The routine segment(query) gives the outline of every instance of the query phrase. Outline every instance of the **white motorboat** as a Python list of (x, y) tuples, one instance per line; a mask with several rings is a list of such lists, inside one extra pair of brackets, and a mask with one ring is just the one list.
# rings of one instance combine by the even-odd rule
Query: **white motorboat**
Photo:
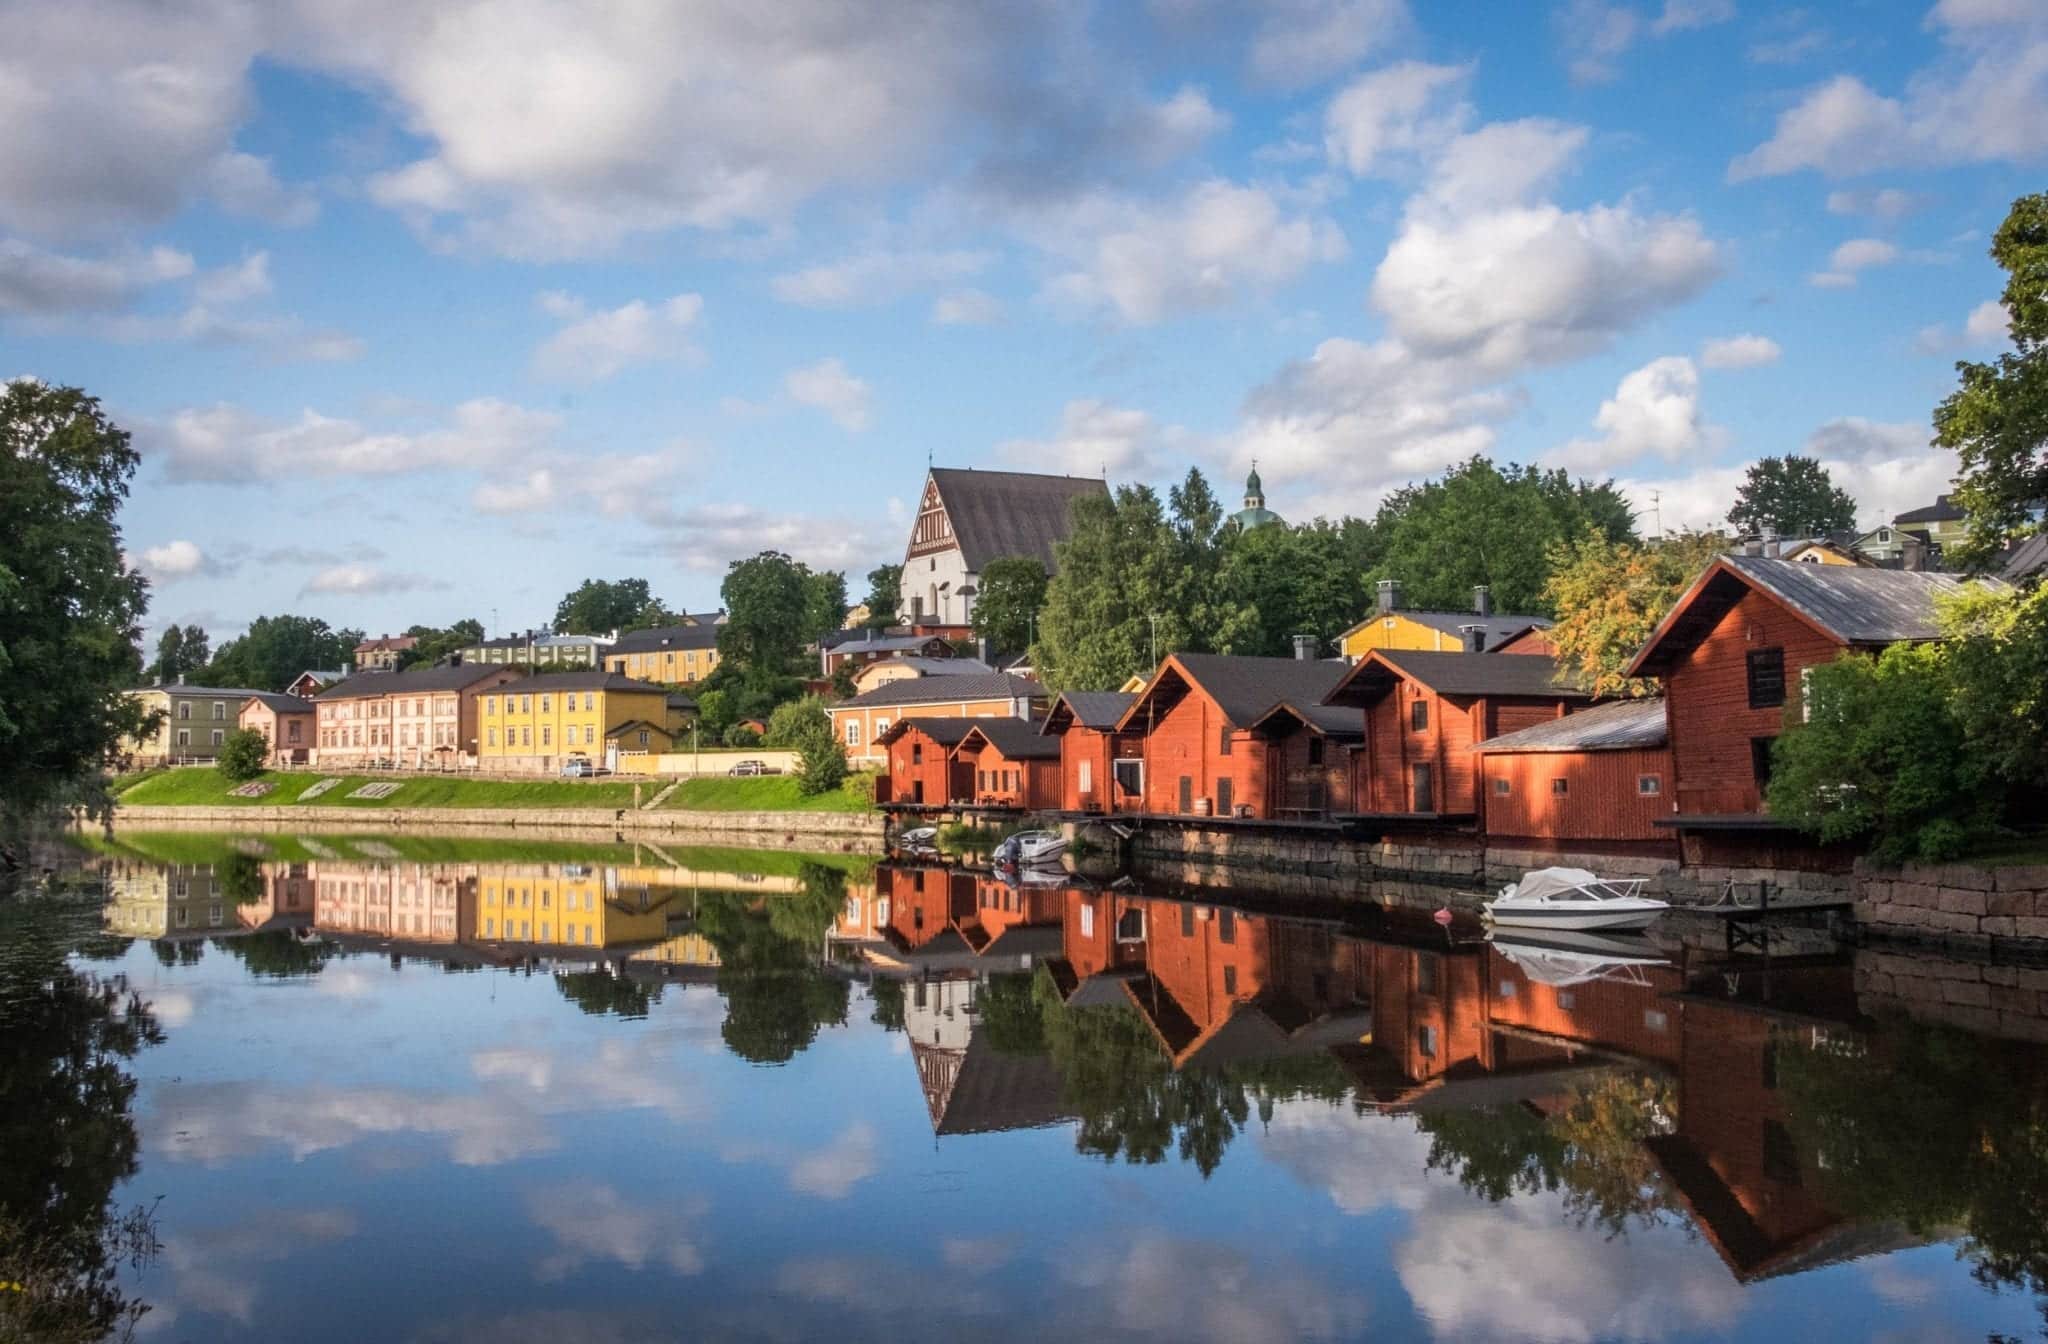
[(924, 826), (903, 831), (897, 837), (897, 843), (902, 847), (908, 849), (929, 849), (935, 847), (937, 832), (936, 826)]
[(1484, 918), (1497, 925), (1539, 929), (1620, 931), (1645, 929), (1669, 908), (1667, 903), (1640, 895), (1646, 879), (1604, 879), (1585, 869), (1555, 867), (1530, 871), (1518, 882), (1504, 887), (1498, 897), (1484, 906)]
[(1057, 863), (1066, 851), (1068, 842), (1062, 833), (1046, 830), (1028, 830), (1013, 834), (1000, 843), (992, 855), (996, 863), (1023, 866), (1031, 866)]
[(1553, 929), (1498, 928), (1489, 932), (1489, 943), (1532, 982), (1562, 989), (1603, 979), (1641, 985), (1647, 985), (1646, 968), (1671, 965), (1668, 956), (1641, 933), (1587, 932)]

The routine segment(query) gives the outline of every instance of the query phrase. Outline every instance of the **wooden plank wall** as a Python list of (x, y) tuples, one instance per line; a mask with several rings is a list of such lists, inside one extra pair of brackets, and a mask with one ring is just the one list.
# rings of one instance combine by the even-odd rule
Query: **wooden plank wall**
[[(1480, 798), (1484, 830), (1490, 841), (1661, 841), (1676, 846), (1675, 832), (1653, 823), (1672, 814), (1672, 763), (1667, 749), (1640, 750), (1481, 754), (1483, 774)], [(1659, 793), (1645, 796), (1639, 791), (1638, 780), (1647, 774), (1659, 778)], [(1555, 795), (1552, 781), (1561, 778), (1567, 782), (1567, 794)], [(1497, 791), (1503, 780), (1509, 787), (1506, 795)]]

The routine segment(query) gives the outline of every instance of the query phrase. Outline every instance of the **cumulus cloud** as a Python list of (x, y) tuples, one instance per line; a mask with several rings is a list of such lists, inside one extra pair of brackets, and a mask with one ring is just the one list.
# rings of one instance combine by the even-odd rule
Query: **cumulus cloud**
[(1390, 165), (1437, 151), (1462, 129), (1474, 113), (1464, 97), (1474, 66), (1435, 65), (1411, 61), (1399, 63), (1359, 76), (1330, 100), (1324, 115), (1324, 145), (1331, 161), (1360, 177)]
[(269, 268), (269, 252), (259, 251), (247, 255), (240, 263), (200, 273), (194, 281), (193, 292), (197, 299), (206, 304), (232, 304), (271, 294), (273, 286)]
[(1772, 138), (1730, 162), (1727, 175), (1732, 182), (1813, 169), (1829, 177), (1847, 177), (1890, 169), (1994, 161), (2031, 162), (2048, 153), (2048, 121), (2039, 111), (2048, 101), (2048, 12), (2032, 4), (1944, 4), (1937, 6), (1928, 20), (1943, 42), (1938, 59), (1909, 76), (1902, 97), (1884, 96), (1855, 75), (1841, 74), (1812, 89), (1779, 116)]
[(961, 249), (946, 251), (876, 251), (777, 275), (771, 281), (771, 290), (780, 301), (813, 308), (846, 308), (896, 299), (909, 291), (946, 284), (975, 274), (987, 265), (991, 257), (985, 252)]
[(1914, 348), (1921, 354), (1936, 355), (1947, 354), (1966, 349), (2003, 345), (2010, 337), (2010, 313), (2000, 300), (1988, 300), (1974, 307), (1961, 324), (1960, 332), (1941, 322), (1922, 328), (1915, 337)]
[(362, 564), (345, 564), (321, 569), (309, 578), (301, 590), (301, 594), (325, 594), (359, 596), (401, 593), (445, 588), (448, 584), (429, 575), (389, 571), (377, 566)]
[(1000, 321), (1003, 315), (1003, 306), (999, 300), (984, 291), (972, 288), (952, 291), (937, 298), (932, 305), (931, 320), (935, 325), (984, 325)]
[(1328, 219), (1290, 212), (1267, 190), (1214, 179), (1196, 185), (1176, 200), (1160, 204), (1099, 200), (1077, 227), (1048, 239), (1050, 250), (1066, 255), (1074, 266), (1048, 283), (1045, 297), (1057, 307), (1076, 313), (1105, 313), (1127, 323), (1142, 325), (1224, 304), (1242, 296), (1268, 292), (1296, 278), (1312, 264), (1340, 260), (1348, 250), (1342, 233)]
[(1413, 24), (1404, 0), (1281, 0), (1265, 7), (1247, 57), (1252, 75), (1262, 83), (1281, 88), (1298, 88), (1330, 78), (1404, 36)]
[(179, 313), (163, 317), (127, 315), (112, 320), (103, 327), (108, 338), (123, 342), (171, 342), (205, 348), (253, 348), (266, 362), (344, 362), (361, 357), (367, 345), (360, 337), (334, 329), (309, 327), (295, 316), (264, 316), (221, 311), (197, 303)]
[(1572, 0), (1556, 12), (1555, 23), (1571, 80), (1579, 84), (1609, 83), (1619, 75), (1619, 59), (1643, 36), (1658, 38), (1723, 23), (1735, 17), (1734, 0), (1666, 0), (1654, 20), (1627, 5), (1600, 0)]
[(814, 364), (790, 371), (784, 378), (784, 389), (795, 402), (823, 411), (843, 430), (852, 433), (865, 431), (871, 422), (872, 390), (868, 383), (850, 373), (838, 357), (829, 357)]
[(1049, 440), (1009, 440), (998, 447), (998, 454), (1022, 466), (1080, 476), (1104, 475), (1117, 478), (1146, 477), (1157, 467), (1162, 434), (1149, 414), (1139, 410), (1117, 407), (1094, 398), (1070, 400), (1064, 407), (1058, 432)]
[(139, 566), (155, 583), (162, 585), (189, 578), (211, 575), (222, 572), (223, 566), (192, 541), (179, 539), (144, 549), (139, 558)]
[(207, 192), (223, 209), (233, 214), (255, 218), (279, 227), (304, 227), (318, 218), (320, 208), (317, 198), (308, 188), (288, 186), (275, 178), (270, 160), (241, 152), (226, 152), (213, 159), (205, 178)]
[(535, 351), (534, 370), (543, 377), (587, 383), (605, 380), (634, 365), (666, 361), (696, 361), (702, 354), (691, 338), (703, 311), (703, 299), (696, 293), (681, 294), (654, 304), (637, 299), (614, 309), (590, 312), (580, 299), (555, 291), (540, 296), (543, 311), (566, 323)]
[(1862, 215), (1888, 221), (1901, 219), (1923, 208), (1928, 203), (1925, 197), (1896, 188), (1868, 190), (1840, 189), (1829, 192), (1825, 204), (1830, 213), (1842, 215)]
[(48, 316), (84, 311), (109, 311), (123, 308), (154, 286), (191, 276), (195, 266), (191, 255), (166, 247), (108, 258), (90, 258), (49, 251), (18, 239), (0, 240), (0, 312)]
[(1555, 464), (1584, 471), (1603, 470), (1652, 458), (1674, 463), (1690, 455), (1710, 453), (1725, 439), (1724, 433), (1706, 422), (1700, 402), (1699, 374), (1691, 358), (1667, 355), (1625, 375), (1613, 396), (1602, 403), (1594, 422), (1601, 435), (1598, 439), (1574, 439), (1550, 456)]
[(885, 534), (876, 530), (872, 513), (825, 517), (767, 511), (741, 503), (714, 502), (671, 511), (660, 525), (666, 553), (684, 568), (706, 574), (722, 574), (734, 556), (770, 549), (780, 550), (815, 568), (862, 572), (894, 554), (899, 559), (907, 526), (893, 519)]
[(374, 431), (352, 420), (327, 416), (309, 409), (292, 421), (277, 421), (227, 403), (178, 411), (166, 424), (144, 426), (138, 437), (147, 455), (161, 461), (169, 480), (245, 483), (286, 476), (387, 476), (447, 469), (501, 469), (528, 456), (548, 442), (560, 424), (559, 416), (492, 399), (476, 399), (458, 405), (443, 427), (423, 432)]
[(1777, 363), (1783, 350), (1777, 342), (1767, 337), (1753, 334), (1743, 334), (1731, 337), (1710, 339), (1703, 344), (1700, 363), (1709, 369), (1741, 369)]

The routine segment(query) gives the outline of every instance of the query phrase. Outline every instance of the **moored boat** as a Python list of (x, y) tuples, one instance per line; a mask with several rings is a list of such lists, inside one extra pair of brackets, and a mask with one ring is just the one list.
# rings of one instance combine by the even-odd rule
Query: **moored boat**
[(929, 849), (935, 847), (937, 832), (936, 826), (923, 826), (902, 831), (896, 838), (899, 846), (908, 849)]
[(993, 859), (996, 863), (1023, 866), (1057, 863), (1067, 850), (1067, 840), (1061, 833), (1047, 830), (1027, 830), (1008, 836), (994, 851)]
[(1530, 871), (1518, 882), (1504, 887), (1498, 897), (1484, 905), (1484, 917), (1496, 925), (1563, 930), (1644, 930), (1669, 908), (1667, 903), (1641, 895), (1645, 879), (1604, 879), (1586, 869), (1554, 867)]

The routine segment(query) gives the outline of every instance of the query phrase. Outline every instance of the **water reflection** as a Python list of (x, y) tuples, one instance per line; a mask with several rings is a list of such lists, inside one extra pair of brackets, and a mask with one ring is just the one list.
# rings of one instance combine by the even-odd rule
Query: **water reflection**
[[(1220, 1338), (1774, 1338), (1799, 1320), (1833, 1338), (1870, 1335), (1903, 1311), (1919, 1330), (1964, 1321), (1963, 1335), (2027, 1330), (2032, 1307), (1986, 1288), (2043, 1293), (2048, 1241), (2048, 972), (1862, 949), (1729, 960), (1713, 930), (1660, 929), (1660, 940), (1498, 941), (1367, 903), (1313, 906), (1189, 888), (1066, 880), (1021, 886), (939, 864), (641, 849), (432, 854), (404, 841), (271, 840), (103, 855), (110, 895), (98, 930), (39, 923), (44, 954), (4, 962), (8, 1219), (62, 1191), (71, 1281), (112, 1294), (101, 1311), (131, 1310), (139, 1287), (206, 1337), (456, 1337), (531, 1329), (567, 1303), (591, 1337), (891, 1336), (913, 1298), (926, 1332)], [(278, 1290), (290, 1274), (336, 1276), (365, 1244), (448, 1257), (444, 1272), (357, 1298), (377, 1321), (324, 1329)], [(156, 1278), (123, 1273), (119, 1223), (144, 1190), (170, 1193)], [(92, 1151), (60, 1152), (22, 1116), (62, 1117), (72, 1087), (104, 1118)], [(687, 1331), (660, 1308), (680, 1291), (693, 1303)], [(163, 1030), (119, 976), (142, 977)]]

